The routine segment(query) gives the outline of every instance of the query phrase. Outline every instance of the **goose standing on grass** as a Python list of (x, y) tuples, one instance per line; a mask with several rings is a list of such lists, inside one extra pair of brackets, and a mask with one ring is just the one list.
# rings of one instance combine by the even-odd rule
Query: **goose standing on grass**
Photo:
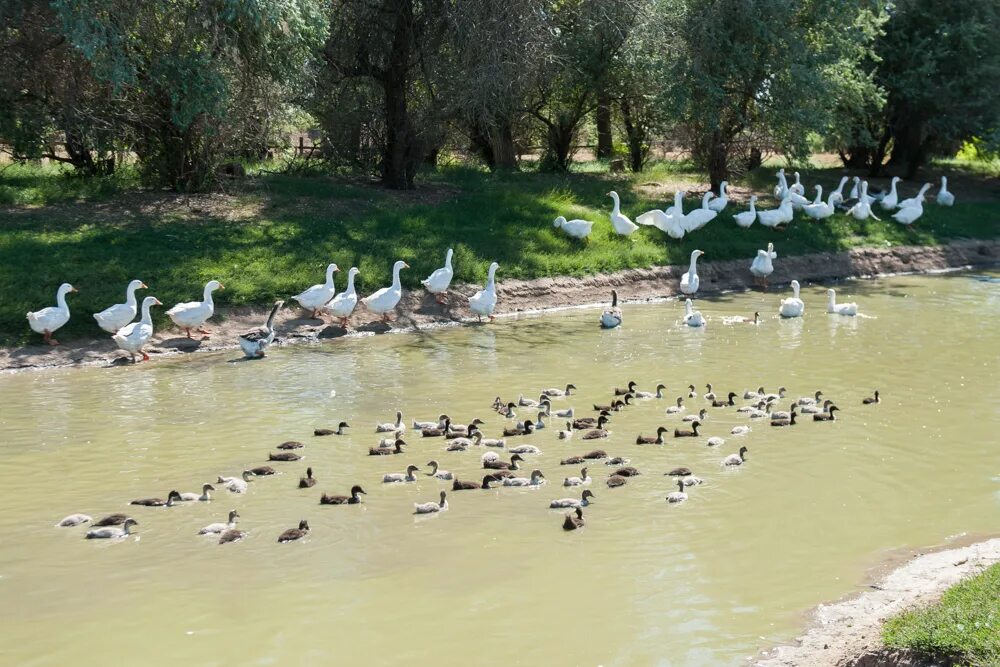
[(199, 302), (190, 302), (178, 303), (166, 312), (172, 321), (178, 326), (184, 329), (188, 338), (192, 338), (190, 329), (197, 328), (198, 332), (207, 335), (211, 333), (202, 327), (214, 313), (214, 304), (212, 293), (216, 290), (225, 290), (224, 286), (218, 280), (210, 280), (203, 288), (203, 300)]
[(359, 274), (359, 269), (353, 266), (348, 272), (348, 277), (347, 286), (345, 290), (333, 298), (324, 308), (334, 316), (341, 320), (341, 326), (347, 330), (349, 323), (349, 319), (356, 307), (358, 302), (358, 298), (355, 286), (355, 276)]
[(274, 304), (264, 325), (240, 334), (238, 340), (247, 359), (262, 358), (266, 355), (266, 350), (274, 340), (275, 334), (273, 323), (277, 312), (284, 305), (284, 301), (278, 300)]
[(621, 213), (620, 206), (620, 199), (618, 193), (612, 190), (608, 194), (614, 200), (613, 209), (610, 215), (610, 219), (615, 232), (619, 235), (624, 236), (631, 236), (639, 227), (626, 216)]
[(852, 302), (838, 304), (836, 301), (836, 293), (834, 289), (827, 289), (828, 303), (827, 312), (831, 314), (835, 314), (847, 316), (855, 316), (858, 312), (858, 307), (856, 303)]
[(699, 257), (705, 254), (703, 251), (697, 249), (691, 252), (689, 270), (682, 275), (680, 283), (680, 288), (683, 293), (689, 295), (693, 295), (698, 291), (700, 280), (697, 271), (697, 261)]
[(449, 509), (445, 490), (440, 492), (440, 502), (414, 503), (414, 514), (420, 514), (436, 513)]
[(773, 191), (774, 196), (780, 199), (784, 199), (789, 192), (789, 190), (786, 177), (785, 178), (784, 168), (780, 168), (775, 174), (778, 180), (778, 182)]
[(828, 201), (832, 206), (843, 201), (843, 188), (849, 179), (847, 176), (843, 176), (840, 181), (837, 188), (832, 191), (829, 196)]
[(705, 319), (699, 311), (693, 311), (691, 299), (685, 299), (685, 314), (683, 321), (687, 326), (695, 328), (704, 327), (706, 323)]
[(564, 233), (573, 238), (584, 240), (591, 234), (593, 222), (580, 219), (567, 220), (564, 216), (558, 216), (553, 223), (554, 227), (562, 230)]
[(299, 294), (292, 297), (305, 309), (311, 311), (311, 317), (314, 319), (320, 319), (319, 313), (321, 308), (334, 297), (335, 291), (333, 273), (339, 271), (338, 266), (334, 263), (330, 263), (326, 270), (326, 279), (324, 283), (320, 284), (315, 284)]
[(444, 266), (435, 270), (425, 280), (421, 281), (427, 291), (435, 296), (436, 301), (440, 304), (446, 304), (447, 291), (454, 276), (452, 265), (453, 249), (449, 248), (446, 253)]
[(611, 306), (603, 311), (600, 320), (601, 327), (607, 329), (615, 328), (621, 325), (623, 320), (621, 308), (618, 305), (618, 295), (616, 290), (612, 290), (612, 297)]
[(778, 209), (767, 210), (758, 210), (757, 215), (758, 220), (761, 225), (770, 228), (775, 228), (790, 221), (793, 216), (793, 210), (791, 201), (787, 196), (781, 199)]
[(916, 196), (899, 202), (899, 208), (904, 208), (923, 204), (925, 200), (925, 195), (932, 185), (931, 183), (924, 183), (921, 187)]
[(665, 211), (657, 209), (650, 210), (638, 216), (635, 222), (641, 225), (653, 226), (659, 229), (672, 238), (677, 239), (682, 239), (686, 232), (683, 222), (684, 218), (683, 209), (683, 191), (676, 191), (674, 199), (674, 205)]
[(750, 197), (748, 210), (734, 215), (732, 216), (738, 226), (742, 228), (750, 228), (757, 217), (756, 205), (757, 197), (758, 196), (754, 195)]
[(402, 295), (402, 290), (400, 280), (400, 271), (404, 268), (409, 268), (408, 264), (401, 260), (394, 262), (392, 273), (392, 284), (375, 292), (362, 300), (369, 311), (381, 316), (384, 322), (390, 321), (389, 313), (397, 307)]
[(950, 207), (953, 206), (955, 199), (954, 194), (947, 190), (947, 176), (941, 176), (941, 185), (936, 197), (936, 201), (938, 205)]
[(797, 280), (791, 280), (791, 286), (794, 296), (782, 300), (780, 305), (779, 312), (780, 316), (786, 318), (792, 318), (801, 317), (804, 312), (804, 303), (799, 296), (800, 286)]
[(140, 280), (132, 280), (128, 285), (126, 291), (126, 302), (113, 305), (100, 312), (93, 315), (101, 329), (113, 334), (131, 322), (137, 316), (138, 308), (135, 292), (139, 289), (147, 289), (146, 285)]
[(27, 313), (27, 319), (32, 330), (43, 335), (44, 342), (54, 346), (60, 343), (52, 337), (53, 333), (67, 323), (70, 318), (70, 312), (66, 300), (66, 294), (79, 291), (69, 283), (63, 283), (57, 290), (56, 299), (57, 305), (45, 308), (38, 311)]
[(702, 228), (712, 220), (718, 216), (718, 212), (712, 210), (709, 206), (710, 200), (715, 194), (709, 191), (704, 194), (701, 207), (694, 209), (682, 218), (682, 224), (686, 232), (691, 232), (696, 231)]
[(794, 174), (795, 182), (787, 189), (792, 193), (800, 195), (804, 195), (805, 190), (804, 186), (801, 182), (800, 177), (800, 173), (796, 171)]
[(129, 536), (131, 527), (138, 525), (138, 522), (131, 518), (127, 518), (122, 524), (120, 528), (114, 527), (109, 527), (97, 528), (89, 531), (85, 534), (86, 539), (122, 539)]
[(148, 296), (143, 299), (141, 310), (142, 316), (138, 322), (128, 324), (118, 331), (112, 338), (119, 348), (129, 353), (134, 364), (136, 353), (140, 353), (144, 361), (149, 361), (149, 356), (142, 349), (150, 342), (153, 336), (153, 327), (149, 308), (154, 305), (163, 305), (156, 297)]
[(492, 262), (489, 267), (487, 279), (484, 289), (479, 291), (469, 298), (469, 307), (477, 316), (478, 321), (482, 321), (482, 317), (486, 315), (491, 323), (495, 318), (493, 314), (497, 303), (497, 296), (495, 280), (495, 274), (499, 267), (498, 262)]
[(711, 201), (708, 205), (710, 209), (720, 214), (728, 205), (728, 181), (722, 181), (719, 188), (719, 196)]
[(766, 250), (759, 249), (750, 267), (750, 271), (754, 276), (757, 283), (765, 288), (767, 287), (767, 279), (772, 274), (774, 269), (772, 260), (777, 258), (773, 243), (769, 243)]
[(897, 190), (897, 184), (902, 178), (895, 176), (891, 179), (890, 192), (884, 196), (880, 202), (880, 206), (885, 210), (891, 210), (897, 207), (899, 200)]
[(921, 203), (918, 202), (914, 205), (901, 208), (891, 216), (899, 223), (908, 226), (921, 217), (924, 211)]
[(822, 185), (816, 185), (817, 194), (815, 199), (812, 203), (805, 206), (802, 209), (805, 214), (812, 219), (819, 220), (832, 216), (835, 211), (835, 199), (836, 191), (830, 194), (826, 203), (821, 202), (822, 194)]

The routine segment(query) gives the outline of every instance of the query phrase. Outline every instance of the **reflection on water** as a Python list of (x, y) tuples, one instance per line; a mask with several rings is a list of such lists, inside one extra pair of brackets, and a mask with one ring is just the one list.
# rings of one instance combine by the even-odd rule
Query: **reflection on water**
[[(264, 362), (229, 364), (232, 353), (122, 368), (27, 373), (0, 378), (0, 426), (3, 436), (0, 590), (4, 664), (107, 664), (96, 645), (154, 664), (323, 663), (411, 664), (495, 664), (497, 654), (510, 662), (595, 665), (735, 665), (764, 645), (792, 637), (806, 608), (856, 590), (866, 568), (899, 546), (936, 543), (955, 533), (994, 530), (1000, 506), (1000, 454), (992, 445), (1000, 420), (996, 319), (1000, 310), (998, 284), (950, 275), (846, 283), (837, 290), (841, 300), (858, 300), (866, 319), (827, 316), (823, 289), (805, 287), (806, 318), (784, 321), (774, 316), (781, 294), (741, 294), (697, 301), (710, 323), (703, 331), (685, 327), (678, 302), (626, 307), (623, 328), (600, 332), (595, 309), (483, 325), (277, 349)], [(481, 479), (479, 452), (447, 453), (441, 440), (407, 434), (411, 449), (404, 456), (366, 457), (374, 426), (401, 408), (408, 423), (447, 412), (460, 423), (483, 417), (492, 437), (504, 422), (488, 409), (493, 397), (535, 396), (540, 388), (575, 383), (580, 395), (553, 402), (582, 412), (633, 378), (646, 390), (664, 381), (668, 400), (648, 401), (615, 418), (602, 449), (629, 458), (644, 473), (619, 490), (605, 488), (606, 466), (590, 465), (596, 498), (584, 530), (566, 534), (548, 500), (579, 493), (560, 486), (560, 459), (589, 450), (591, 442), (556, 440), (560, 419), (527, 440), (543, 450), (528, 463), (555, 481), (542, 488), (452, 492), (448, 513), (414, 518), (411, 503), (434, 500), (444, 484), (421, 475), (417, 483), (383, 487), (381, 474), (436, 459), (464, 479)], [(639, 448), (634, 436), (681, 422), (663, 411), (692, 382), (701, 390), (708, 381), (720, 392), (786, 385), (791, 399), (821, 389), (844, 409), (838, 422), (775, 430), (755, 421), (746, 437), (729, 436), (732, 426), (746, 422), (731, 410), (711, 410), (701, 438)], [(290, 438), (305, 441), (302, 462), (272, 464), (284, 474), (256, 480), (244, 497), (218, 492), (214, 501), (168, 509), (128, 508), (128, 499), (199, 489), (203, 482), (266, 462), (275, 445)], [(80, 511), (96, 515), (128, 510), (139, 519), (138, 539), (116, 544), (86, 542), (80, 530), (51, 527), (61, 516)], [(665, 471), (684, 464), (705, 480), (683, 505), (667, 507)], [(223, 547), (194, 533), (239, 508), (246, 540)], [(370, 492), (361, 506), (319, 507), (320, 492), (345, 493), (357, 482)], [(306, 517), (313, 533), (301, 543), (277, 545), (274, 538)], [(751, 454), (741, 469), (722, 469), (717, 463), (745, 443)], [(350, 422), (350, 436), (312, 438), (312, 429)], [(756, 309), (765, 318), (760, 326), (722, 324), (723, 315), (751, 316)], [(315, 489), (295, 488), (308, 464), (319, 480)], [(884, 404), (865, 409), (859, 399), (879, 387)], [(712, 434), (727, 439), (720, 449), (703, 446)], [(702, 407), (702, 399), (685, 399), (690, 410)]]

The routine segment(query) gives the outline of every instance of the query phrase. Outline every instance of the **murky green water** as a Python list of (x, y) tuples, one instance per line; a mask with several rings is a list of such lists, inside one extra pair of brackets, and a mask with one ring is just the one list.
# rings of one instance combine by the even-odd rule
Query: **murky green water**
[[(0, 663), (16, 665), (107, 665), (109, 657), (152, 664), (373, 664), (730, 665), (796, 633), (807, 608), (858, 589), (868, 568), (900, 546), (934, 544), (962, 532), (995, 531), (1000, 512), (999, 286), (955, 274), (845, 284), (840, 298), (860, 301), (865, 320), (827, 316), (821, 288), (805, 288), (806, 318), (787, 322), (772, 318), (780, 295), (734, 295), (698, 302), (711, 323), (702, 331), (683, 328), (677, 302), (627, 307), (624, 329), (598, 331), (594, 309), (415, 335), (394, 335), (275, 350), (263, 363), (226, 363), (233, 353), (123, 368), (43, 372), (0, 377), (0, 429), (2, 436), (0, 535)], [(705, 438), (671, 440), (663, 447), (633, 445), (636, 434), (680, 422), (663, 414), (669, 401), (650, 401), (614, 417), (611, 438), (598, 444), (644, 472), (621, 489), (606, 489), (607, 466), (591, 465), (596, 497), (584, 531), (562, 532), (562, 512), (546, 508), (550, 499), (574, 494), (558, 482), (579, 469), (558, 466), (559, 459), (592, 449), (582, 440), (559, 441), (552, 427), (523, 440), (543, 448), (530, 462), (550, 478), (548, 487), (451, 493), (449, 512), (427, 518), (413, 517), (412, 502), (433, 500), (447, 483), (429, 480), (386, 488), (380, 476), (433, 458), (465, 479), (480, 476), (479, 452), (445, 453), (443, 440), (415, 438), (404, 456), (368, 457), (375, 421), (388, 421), (399, 407), (408, 421), (448, 412), (461, 422), (480, 416), (493, 436), (504, 422), (488, 408), (494, 396), (535, 395), (539, 388), (575, 382), (580, 396), (555, 403), (585, 409), (631, 378), (647, 389), (662, 380), (673, 398), (690, 382), (726, 391), (785, 384), (794, 398), (821, 389), (843, 408), (839, 422), (774, 429), (759, 423), (742, 439), (728, 433), (745, 420), (732, 410), (712, 410), (703, 432), (727, 439), (718, 450), (705, 446)], [(214, 501), (166, 509), (128, 508), (130, 498), (199, 490), (202, 483), (266, 462), (273, 445), (288, 439), (305, 440), (304, 461), (274, 464), (284, 475), (256, 480), (244, 497), (220, 491)], [(52, 527), (64, 514), (123, 512), (139, 519), (138, 537), (115, 544), (83, 540), (83, 529)], [(202, 525), (223, 520), (231, 507), (239, 509), (248, 539), (225, 547), (195, 534)], [(705, 480), (680, 507), (663, 502), (671, 487), (664, 471), (686, 464)], [(345, 493), (356, 482), (369, 491), (362, 506), (320, 507), (320, 492)], [(276, 536), (305, 517), (314, 530), (304, 542), (279, 545)], [(312, 429), (345, 419), (355, 427), (349, 437), (312, 438)], [(743, 444), (750, 448), (748, 465), (724, 471), (718, 462)], [(762, 326), (726, 326), (722, 315), (768, 315)], [(320, 481), (314, 490), (295, 488), (308, 464)], [(885, 399), (878, 407), (862, 407), (859, 400), (879, 387)]]

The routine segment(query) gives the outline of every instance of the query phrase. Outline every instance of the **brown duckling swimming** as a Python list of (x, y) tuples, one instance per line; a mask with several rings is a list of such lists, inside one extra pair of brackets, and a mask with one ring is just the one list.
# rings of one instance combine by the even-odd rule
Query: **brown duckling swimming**
[(534, 431), (534, 423), (527, 419), (526, 421), (513, 428), (505, 428), (503, 431), (503, 437), (511, 437), (523, 435), (531, 435)]
[(582, 459), (592, 460), (596, 460), (608, 458), (608, 454), (603, 450), (593, 450), (583, 455)]
[(568, 458), (560, 460), (560, 465), (576, 465), (584, 463), (587, 460), (580, 456), (573, 456)]
[(669, 432), (668, 428), (662, 426), (657, 429), (657, 434), (655, 437), (651, 436), (643, 436), (640, 434), (636, 439), (636, 444), (664, 444), (663, 434)]
[(483, 460), (483, 469), (504, 470), (519, 470), (518, 463), (526, 461), (519, 454), (515, 454), (510, 457), (510, 461), (509, 463), (498, 458), (487, 458)]
[(606, 461), (605, 460), (605, 465), (611, 466), (615, 466), (626, 465), (630, 463), (630, 459), (623, 457), (617, 456)]
[(276, 446), (276, 449), (283, 450), (291, 450), (298, 449), (304, 447), (303, 443), (296, 441), (286, 441)]
[(627, 478), (623, 476), (617, 475), (611, 475), (607, 480), (607, 486), (610, 488), (614, 488), (623, 486), (627, 483)]
[(671, 476), (686, 476), (694, 474), (691, 469), (686, 467), (678, 467), (665, 474)]
[(605, 429), (604, 426), (607, 422), (607, 418), (601, 415), (598, 420), (596, 429), (586, 432), (582, 437), (583, 440), (603, 439), (609, 436), (610, 432)]
[(480, 489), (489, 489), (493, 488), (489, 486), (490, 482), (497, 482), (498, 480), (496, 476), (491, 474), (492, 475), (485, 475), (480, 483), (469, 481), (460, 481), (456, 478), (454, 479), (452, 487), (453, 491)]
[(351, 490), (351, 496), (339, 495), (329, 495), (325, 493), (321, 495), (320, 504), (323, 505), (358, 504), (362, 502), (358, 494), (367, 494), (360, 485), (354, 485)]
[(401, 454), (403, 453), (402, 446), (407, 444), (403, 439), (397, 438), (392, 447), (373, 447), (369, 448), (369, 456), (377, 456)]
[(316, 480), (313, 476), (313, 471), (311, 467), (307, 467), (306, 473), (306, 477), (301, 477), (299, 481), (298, 488), (311, 488), (316, 484)]
[(878, 390), (875, 390), (874, 395), (870, 397), (866, 397), (862, 400), (862, 404), (867, 405), (877, 404), (880, 403), (880, 394)]
[(259, 466), (250, 469), (249, 471), (255, 476), (267, 476), (276, 474), (276, 470), (269, 466)]
[(826, 413), (813, 414), (813, 421), (835, 421), (836, 419), (834, 412), (840, 409), (835, 405), (831, 405)]
[(610, 411), (606, 410), (602, 410), (597, 418), (593, 417), (585, 417), (574, 419), (571, 424), (573, 430), (586, 430), (594, 428), (596, 425), (599, 417), (605, 417), (606, 419), (610, 419)]
[(634, 392), (637, 382), (633, 381), (629, 381), (626, 389), (616, 387), (614, 390), (614, 396), (623, 396)]
[(713, 399), (710, 404), (714, 407), (720, 407), (735, 406), (735, 399), (738, 395), (734, 392), (729, 392), (727, 400), (721, 400)]
[(92, 526), (97, 527), (102, 527), (122, 525), (129, 517), (126, 514), (116, 513), (107, 516), (93, 523)]
[(634, 467), (630, 466), (625, 466), (617, 469), (613, 474), (614, 475), (625, 477), (630, 477), (637, 476), (641, 474), (639, 470)]
[(698, 430), (701, 425), (700, 421), (691, 422), (692, 426), (691, 430), (675, 428), (674, 433), (674, 438), (685, 437), (698, 437)]
[(300, 460), (303, 457), (293, 452), (273, 452), (269, 454), (269, 461), (277, 461), (288, 462)]
[(310, 530), (309, 523), (305, 520), (301, 520), (299, 523), (298, 528), (289, 529), (280, 534), (277, 540), (280, 543), (288, 542), (298, 540), (309, 534)]
[(174, 501), (180, 501), (182, 496), (175, 490), (170, 491), (166, 500), (159, 498), (148, 498), (132, 500), (129, 505), (134, 505), (152, 507), (169, 507), (173, 506)]
[(792, 426), (796, 425), (797, 414), (794, 408), (790, 411), (789, 418), (772, 418), (770, 425), (773, 427), (779, 427)]
[(336, 430), (326, 428), (314, 429), (314, 436), (343, 435), (345, 435), (344, 429), (351, 427), (346, 421), (340, 421)]
[(575, 516), (571, 513), (567, 513), (564, 518), (563, 529), (569, 531), (581, 528), (585, 525), (582, 508), (576, 507), (575, 512)]
[(225, 544), (239, 541), (245, 537), (245, 533), (243, 531), (236, 529), (230, 529), (225, 531), (220, 535), (219, 544)]

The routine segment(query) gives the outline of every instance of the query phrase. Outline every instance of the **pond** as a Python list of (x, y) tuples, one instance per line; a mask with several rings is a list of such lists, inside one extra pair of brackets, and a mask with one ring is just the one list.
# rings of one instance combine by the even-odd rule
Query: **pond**
[[(1000, 507), (999, 286), (961, 273), (841, 284), (840, 300), (857, 300), (865, 317), (827, 316), (822, 288), (803, 288), (807, 316), (791, 321), (774, 317), (781, 293), (730, 294), (697, 302), (710, 323), (703, 331), (684, 327), (678, 302), (626, 306), (624, 327), (601, 332), (595, 309), (573, 310), (483, 325), (276, 348), (264, 362), (229, 363), (237, 353), (209, 354), (133, 367), (33, 372), (0, 377), (3, 510), (0, 514), (0, 621), (4, 664), (107, 664), (107, 655), (142, 657), (143, 664), (427, 664), (528, 664), (589, 665), (733, 665), (800, 630), (808, 608), (862, 588), (866, 571), (900, 547), (938, 544), (956, 534), (995, 531)], [(443, 440), (406, 433), (410, 448), (402, 456), (368, 457), (376, 422), (451, 415), (463, 423), (480, 416), (490, 437), (507, 423), (489, 408), (495, 396), (536, 396), (540, 388), (575, 383), (579, 393), (552, 402), (585, 413), (631, 379), (647, 390), (663, 381), (671, 400), (648, 400), (614, 415), (606, 441), (557, 440), (558, 420), (530, 437), (510, 439), (542, 448), (527, 464), (545, 471), (548, 486), (449, 493), (449, 512), (415, 518), (412, 503), (434, 500), (449, 484), (423, 476), (430, 458), (464, 479), (481, 479), (480, 448), (446, 453)], [(718, 393), (784, 385), (791, 399), (821, 390), (843, 409), (834, 423), (806, 421), (784, 430), (755, 421), (745, 437), (730, 436), (732, 426), (751, 422), (731, 409), (710, 409), (700, 437), (638, 447), (635, 436), (682, 424), (664, 411), (673, 398), (709, 381)], [(591, 450), (595, 444), (643, 471), (622, 488), (606, 488), (607, 465), (590, 465), (595, 496), (583, 531), (563, 532), (563, 511), (547, 509), (550, 499), (579, 495), (560, 483), (580, 466), (559, 466), (560, 459)], [(200, 490), (202, 483), (268, 462), (268, 453), (285, 440), (303, 440), (302, 461), (272, 464), (283, 474), (255, 479), (242, 496), (219, 489), (213, 501), (163, 509), (128, 506), (129, 499)], [(128, 512), (139, 521), (134, 537), (119, 542), (84, 540), (85, 528), (52, 527), (72, 512)], [(247, 538), (229, 546), (195, 534), (205, 524), (224, 520), (229, 509), (238, 509)], [(704, 480), (683, 504), (669, 506), (663, 498), (673, 488), (666, 470), (687, 465)], [(367, 490), (363, 505), (319, 506), (320, 492), (344, 494), (357, 482)], [(382, 485), (381, 474), (421, 465), (416, 484)], [(277, 544), (277, 535), (307, 518), (312, 533), (299, 543)], [(352, 425), (348, 436), (313, 437), (312, 430), (343, 421)], [(725, 470), (719, 461), (746, 445), (747, 465)], [(763, 315), (761, 326), (723, 324), (723, 315)], [(295, 488), (308, 465), (319, 480), (314, 489)], [(874, 389), (881, 390), (881, 405), (861, 406)], [(723, 436), (722, 447), (706, 447), (707, 436)]]

